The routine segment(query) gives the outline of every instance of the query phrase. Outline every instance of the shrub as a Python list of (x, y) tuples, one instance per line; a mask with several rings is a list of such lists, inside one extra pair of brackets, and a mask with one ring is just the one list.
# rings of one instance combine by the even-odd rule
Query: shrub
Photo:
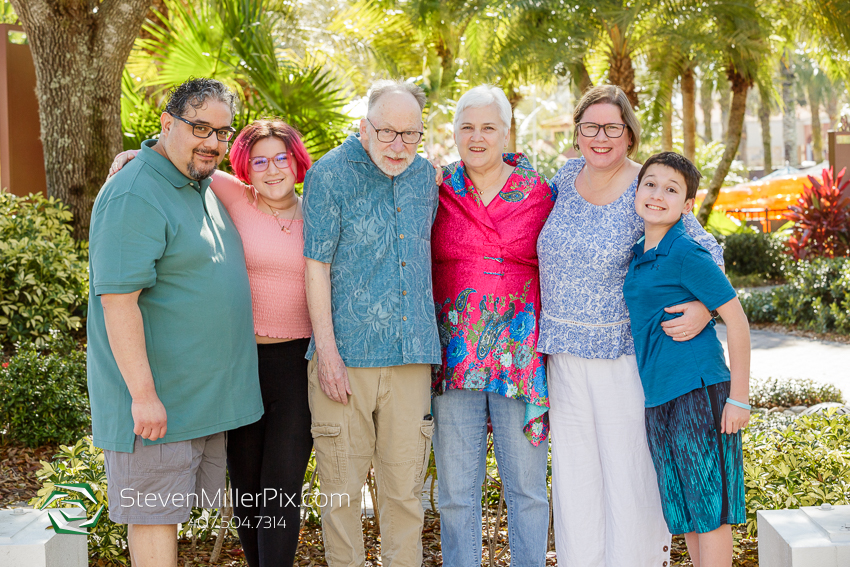
[(38, 195), (31, 195), (25, 199), (0, 191), (0, 343), (7, 345), (23, 340), (44, 341), (51, 330), (69, 331), (81, 328), (86, 311), (88, 294), (87, 243), (76, 243), (71, 235), (70, 222), (73, 216), (61, 202)]
[[(82, 499), (87, 507), (88, 517), (92, 518), (102, 504), (108, 508), (107, 485), (103, 451), (93, 445), (91, 437), (85, 437), (72, 446), (63, 445), (51, 463), (41, 461), (42, 468), (36, 472), (36, 476), (43, 484), (36, 497), (31, 500), (30, 504), (35, 507), (41, 506), (53, 491), (55, 484), (76, 483), (84, 482), (90, 485), (98, 502), (94, 503), (87, 499)], [(101, 563), (126, 565), (130, 562), (127, 550), (127, 530), (125, 525), (112, 523), (105, 508), (96, 526), (90, 529), (88, 540), (89, 556), (94, 559), (101, 559)]]
[(25, 343), (18, 346), (17, 352), (0, 371), (0, 428), (5, 429), (7, 436), (29, 447), (36, 447), (50, 442), (61, 443), (70, 443), (84, 435), (90, 425), (89, 407), (86, 380), (86, 354), (76, 349), (76, 343), (70, 338), (58, 338), (45, 343), (54, 350), (48, 352), (32, 343)]
[(815, 258), (809, 262), (799, 262), (787, 272), (787, 284), (775, 288), (767, 292), (746, 293), (741, 295), (741, 301), (748, 318), (753, 322), (775, 322), (821, 333), (832, 332), (850, 335), (850, 258)]
[(844, 402), (840, 389), (831, 384), (821, 384), (808, 379), (779, 379), (769, 378), (765, 380), (752, 380), (750, 387), (750, 403), (754, 406), (760, 408), (786, 407), (797, 406), (811, 406), (826, 402)]
[(784, 216), (795, 223), (792, 236), (788, 242), (789, 250), (795, 259), (806, 259), (816, 257), (829, 257), (846, 256), (850, 251), (850, 178), (843, 180), (844, 168), (839, 174), (837, 179), (833, 179), (831, 169), (824, 169), (822, 174), (823, 184), (810, 175), (811, 187), (805, 187), (796, 204), (789, 207), (791, 211)]
[[(837, 415), (828, 409), (825, 414), (799, 417), (790, 427), (779, 429), (746, 428), (743, 434), (744, 472), (746, 491), (747, 531), (751, 537), (757, 535), (756, 512), (760, 510), (798, 508), (802, 506), (816, 506), (825, 502), (835, 505), (850, 505), (850, 417)], [(762, 418), (756, 414), (752, 421), (757, 424)]]
[(784, 241), (783, 237), (774, 233), (764, 233), (748, 230), (721, 236), (716, 236), (724, 251), (724, 257), (727, 273), (739, 275), (760, 275), (766, 279), (775, 280), (784, 279), (786, 258)]
[(773, 291), (757, 291), (740, 293), (739, 298), (745, 313), (749, 321), (753, 323), (772, 323), (776, 321), (776, 311), (773, 305)]

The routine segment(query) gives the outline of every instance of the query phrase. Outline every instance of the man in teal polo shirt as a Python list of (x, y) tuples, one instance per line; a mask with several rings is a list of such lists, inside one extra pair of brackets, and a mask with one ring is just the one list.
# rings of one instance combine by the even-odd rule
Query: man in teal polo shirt
[(223, 494), (225, 474), (224, 432), (258, 420), (263, 412), (254, 342), (250, 291), (241, 241), (230, 217), (209, 188), (209, 176), (224, 157), (230, 137), (235, 95), (219, 81), (195, 78), (173, 89), (161, 119), (161, 138), (145, 142), (139, 156), (106, 182), (94, 205), (90, 233), (90, 299), (88, 317), (88, 379), (95, 445), (105, 450), (110, 519), (127, 525), (133, 566), (168, 567), (177, 565), (176, 524), (188, 521), (192, 506), (217, 507)]

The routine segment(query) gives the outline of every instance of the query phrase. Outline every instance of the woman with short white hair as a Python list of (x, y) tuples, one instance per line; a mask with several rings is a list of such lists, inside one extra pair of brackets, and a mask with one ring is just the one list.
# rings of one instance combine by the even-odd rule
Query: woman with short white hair
[(478, 567), (481, 562), (481, 505), (487, 448), (488, 418), (492, 427), (494, 450), (505, 492), (512, 566), (544, 566), (548, 528), (547, 468), (548, 440), (548, 397), (544, 357), (536, 352), (540, 299), (536, 240), (555, 201), (546, 179), (537, 174), (523, 154), (503, 153), (509, 141), (512, 109), (501, 88), (484, 85), (468, 90), (458, 102), (454, 122), (454, 138), (462, 160), (444, 168), (439, 195), (440, 203), (432, 233), (432, 253), (434, 296), (443, 357), (433, 385), (436, 396), (433, 403), (435, 422), (434, 447), (437, 464), (443, 562), (454, 567)]

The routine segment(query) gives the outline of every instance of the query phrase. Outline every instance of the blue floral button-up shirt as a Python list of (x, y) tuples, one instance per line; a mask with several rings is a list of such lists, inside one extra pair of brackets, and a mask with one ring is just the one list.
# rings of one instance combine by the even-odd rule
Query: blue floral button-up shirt
[[(365, 151), (358, 136), (352, 135), (339, 147), (326, 154), (307, 173), (304, 185), (304, 257), (330, 264), (332, 317), (337, 347), (346, 367), (373, 367), (420, 363), (437, 364), (442, 360), (435, 316), (431, 275), (431, 229), (439, 201), (434, 169), (428, 161), (418, 156), (402, 174), (392, 179), (379, 170)], [(306, 357), (311, 359), (316, 349), (314, 337), (310, 343)]]

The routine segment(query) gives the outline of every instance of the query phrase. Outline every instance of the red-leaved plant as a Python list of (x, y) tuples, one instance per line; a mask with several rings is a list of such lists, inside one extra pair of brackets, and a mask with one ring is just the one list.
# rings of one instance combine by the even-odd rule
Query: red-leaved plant
[(816, 257), (834, 257), (847, 256), (850, 251), (850, 179), (843, 179), (846, 168), (842, 169), (837, 179), (833, 178), (832, 168), (822, 170), (822, 183), (812, 176), (808, 176), (811, 186), (806, 186), (795, 204), (789, 207), (791, 211), (784, 216), (795, 223), (791, 237), (788, 241), (789, 253), (797, 260)]

